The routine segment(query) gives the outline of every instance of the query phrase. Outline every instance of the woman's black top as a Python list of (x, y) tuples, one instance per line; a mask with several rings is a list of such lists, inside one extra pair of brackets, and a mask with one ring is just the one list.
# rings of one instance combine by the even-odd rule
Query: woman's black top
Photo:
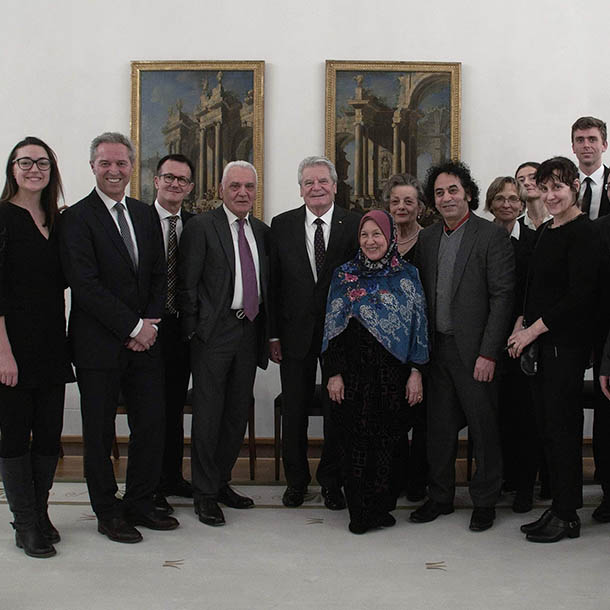
[(525, 310), (526, 323), (531, 326), (539, 317), (550, 330), (540, 337), (544, 342), (571, 347), (585, 346), (591, 341), (594, 321), (596, 282), (598, 277), (599, 255), (598, 233), (595, 229), (591, 220), (582, 214), (573, 220), (554, 229), (546, 223), (540, 227), (538, 241), (531, 260), (527, 288)]
[(65, 283), (60, 264), (58, 241), (58, 219), (48, 239), (42, 235), (28, 211), (9, 202), (1, 202), (0, 207), (0, 316), (4, 316), (7, 334), (18, 369), (18, 388), (26, 389), (72, 381), (73, 375), (70, 363), (65, 328), (65, 310), (64, 295)]

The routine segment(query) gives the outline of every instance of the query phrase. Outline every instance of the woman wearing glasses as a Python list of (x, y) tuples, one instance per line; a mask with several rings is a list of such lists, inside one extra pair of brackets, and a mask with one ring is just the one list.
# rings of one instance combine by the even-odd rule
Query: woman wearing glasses
[[(511, 358), (506, 354), (499, 364), (498, 372), (500, 429), (504, 469), (504, 488), (516, 491), (512, 507), (514, 512), (523, 513), (531, 510), (533, 503), (533, 491), (539, 464), (540, 443), (537, 432), (534, 409), (530, 386), (527, 376), (521, 371), (519, 361)], [(515, 307), (513, 321), (523, 312), (524, 291), (527, 278), (528, 265), (536, 242), (536, 232), (516, 220), (522, 215), (528, 194), (513, 177), (507, 176), (494, 179), (487, 190), (485, 208), (495, 216), (494, 222), (505, 228), (510, 235), (515, 255), (516, 271)]]
[(73, 380), (65, 337), (64, 279), (61, 271), (58, 248), (58, 198), (63, 194), (61, 180), (54, 152), (36, 137), (27, 137), (16, 145), (10, 153), (6, 168), (6, 182), (0, 200), (0, 464), (5, 493), (14, 518), (13, 526), (16, 531), (16, 545), (32, 557), (50, 557), (56, 554), (53, 544), (59, 542), (60, 536), (50, 521), (47, 512), (48, 495), (52, 485), (59, 452), (63, 417), (65, 383)]

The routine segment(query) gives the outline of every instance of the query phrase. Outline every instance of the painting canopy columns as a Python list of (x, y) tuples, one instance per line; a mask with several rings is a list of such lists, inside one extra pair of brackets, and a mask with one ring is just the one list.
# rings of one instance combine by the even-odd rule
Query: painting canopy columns
[(391, 175), (398, 173), (408, 173), (422, 180), (428, 168), (445, 160), (459, 157), (460, 79), (460, 64), (443, 64), (360, 62), (327, 61), (326, 140), (326, 153), (335, 162), (339, 178), (336, 202), (345, 207), (366, 210), (379, 201), (384, 185)]

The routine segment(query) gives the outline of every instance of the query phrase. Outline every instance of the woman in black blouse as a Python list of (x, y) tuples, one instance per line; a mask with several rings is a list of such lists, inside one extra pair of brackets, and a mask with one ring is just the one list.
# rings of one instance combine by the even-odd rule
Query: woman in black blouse
[(581, 399), (584, 372), (591, 354), (593, 311), (599, 256), (596, 232), (590, 219), (580, 211), (577, 202), (580, 184), (578, 169), (568, 158), (556, 157), (544, 162), (537, 171), (536, 180), (544, 202), (553, 218), (538, 229), (539, 238), (531, 260), (526, 290), (524, 316), (520, 316), (508, 341), (510, 355), (517, 358), (531, 342), (537, 341), (539, 349), (537, 373), (532, 379), (538, 425), (542, 438), (550, 477), (552, 505), (538, 520), (520, 527), (529, 540), (535, 542), (555, 542), (565, 537), (574, 538), (580, 536), (580, 521), (576, 510), (582, 506), (582, 439), (583, 417)]
[(53, 545), (61, 539), (47, 514), (48, 496), (53, 480), (60, 448), (65, 388), (65, 383), (73, 380), (66, 342), (65, 331), (64, 280), (61, 270), (58, 249), (58, 199), (62, 192), (61, 180), (54, 152), (38, 138), (27, 137), (16, 145), (9, 156), (6, 168), (6, 182), (0, 200), (0, 464), (6, 497), (13, 515), (17, 546), (33, 557), (50, 557), (56, 553)]

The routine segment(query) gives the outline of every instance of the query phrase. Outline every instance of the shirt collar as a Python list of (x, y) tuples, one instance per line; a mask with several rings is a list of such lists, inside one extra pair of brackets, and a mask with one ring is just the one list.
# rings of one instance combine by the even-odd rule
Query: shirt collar
[(155, 200), (155, 204), (154, 205), (157, 212), (158, 213), (161, 220), (165, 220), (165, 219), (170, 217), (177, 216), (181, 218), (179, 210), (178, 214), (173, 214), (167, 210), (162, 206), (159, 204), (158, 200)]
[(463, 225), (467, 222), (470, 217), (470, 210), (468, 210), (467, 214), (462, 218), (456, 226), (452, 229), (449, 228), (445, 222), (444, 225), (444, 231), (446, 235), (450, 235), (451, 234), (457, 230)]
[(118, 201), (110, 197), (104, 193), (99, 189), (97, 185), (96, 185), (95, 189), (98, 195), (102, 201), (110, 212), (118, 202), (122, 203), (126, 207), (125, 195), (123, 195), (122, 200)]
[(589, 176), (585, 175), (579, 168), (579, 174), (580, 182), (583, 183), (586, 177), (590, 177), (593, 184), (598, 185), (603, 183), (604, 173), (604, 165), (602, 164), (598, 169)]
[(330, 226), (332, 220), (332, 216), (334, 211), (334, 202), (326, 213), (319, 217), (312, 213), (310, 209), (306, 205), (305, 207), (306, 221), (307, 225), (312, 225), (317, 218), (319, 218), (324, 221), (324, 223)]
[[(222, 206), (227, 217), (230, 226), (236, 221), (240, 219), (234, 214), (234, 213), (229, 210), (227, 206), (223, 203)], [(246, 224), (249, 224), (249, 218), (250, 214), (248, 213), (245, 218), (246, 222)]]
[(520, 237), (520, 224), (518, 220), (516, 220), (513, 226), (513, 228), (511, 232), (510, 237), (514, 237), (518, 241)]

